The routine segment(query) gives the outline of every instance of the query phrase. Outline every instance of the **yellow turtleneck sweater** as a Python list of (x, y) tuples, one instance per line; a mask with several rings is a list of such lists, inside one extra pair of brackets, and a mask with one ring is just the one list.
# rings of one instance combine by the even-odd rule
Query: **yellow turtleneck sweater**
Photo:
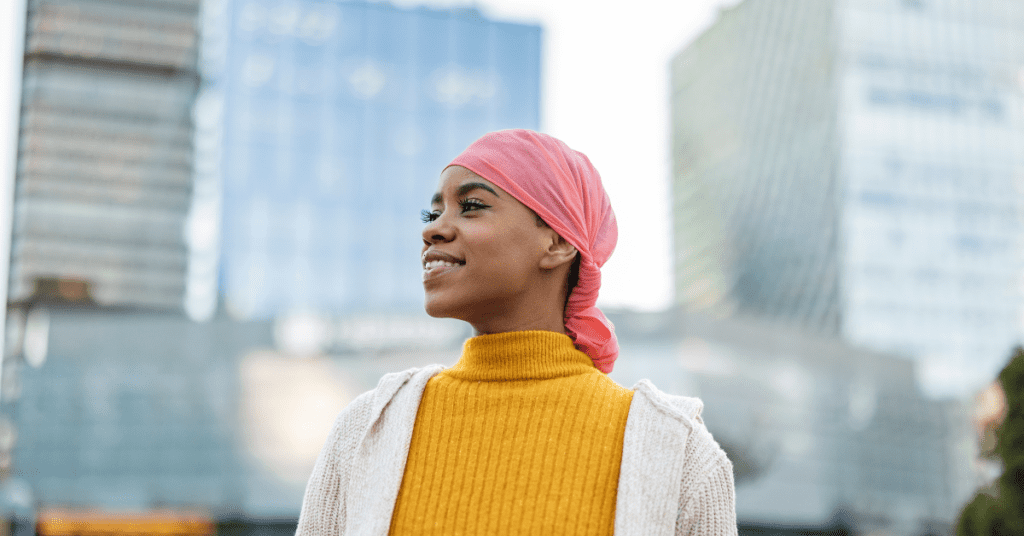
[(466, 341), (459, 363), (433, 377), (427, 385), (417, 413), (408, 458), (391, 525), (391, 534), (612, 534), (624, 432), (633, 392), (620, 386), (595, 368), (587, 356), (575, 349), (569, 336), (547, 331), (527, 331), (478, 336)]

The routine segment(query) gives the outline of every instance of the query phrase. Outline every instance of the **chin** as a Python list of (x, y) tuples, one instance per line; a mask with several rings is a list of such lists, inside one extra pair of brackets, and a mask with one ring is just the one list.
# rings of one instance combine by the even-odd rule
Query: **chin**
[(480, 303), (469, 300), (464, 296), (458, 296), (432, 295), (428, 293), (425, 298), (424, 307), (426, 313), (430, 316), (436, 318), (450, 318), (470, 322), (475, 316), (479, 316)]
[(453, 307), (449, 304), (444, 303), (444, 300), (441, 300), (427, 296), (424, 303), (424, 309), (429, 316), (436, 318), (459, 318), (458, 314), (454, 314), (458, 309), (457, 307)]
[(444, 314), (443, 311), (439, 310), (435, 307), (433, 307), (429, 304), (425, 304), (425, 310), (428, 315), (435, 318), (447, 318), (447, 315)]

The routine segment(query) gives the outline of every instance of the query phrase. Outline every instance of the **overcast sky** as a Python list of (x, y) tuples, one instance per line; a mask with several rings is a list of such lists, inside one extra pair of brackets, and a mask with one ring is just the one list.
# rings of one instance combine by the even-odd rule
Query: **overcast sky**
[(669, 215), (669, 60), (715, 20), (719, 8), (739, 3), (735, 0), (636, 0), (626, 3), (607, 3), (588, 0), (486, 0), (477, 2), (402, 0), (401, 5), (461, 6), (474, 5), (490, 18), (540, 24), (543, 28), (542, 129), (588, 155), (601, 174), (620, 222), (618, 248), (604, 268), (600, 305), (648, 310), (669, 306), (671, 299)]

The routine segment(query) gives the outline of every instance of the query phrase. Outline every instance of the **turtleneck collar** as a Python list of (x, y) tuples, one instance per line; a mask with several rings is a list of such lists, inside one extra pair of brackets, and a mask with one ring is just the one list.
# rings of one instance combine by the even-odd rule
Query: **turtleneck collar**
[(456, 379), (471, 381), (509, 381), (547, 379), (572, 376), (597, 371), (589, 357), (575, 348), (571, 338), (564, 334), (548, 331), (519, 331), (476, 336), (465, 341), (461, 359), (444, 373)]

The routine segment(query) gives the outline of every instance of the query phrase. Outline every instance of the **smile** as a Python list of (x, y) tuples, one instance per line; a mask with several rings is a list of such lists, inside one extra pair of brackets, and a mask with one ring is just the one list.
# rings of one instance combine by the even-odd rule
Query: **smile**
[(423, 280), (424, 282), (450, 273), (459, 270), (463, 265), (463, 264), (441, 261), (432, 261), (424, 264), (423, 273)]
[(458, 270), (465, 265), (465, 261), (446, 253), (434, 250), (424, 252), (422, 257), (423, 265), (423, 282), (443, 276)]
[(439, 261), (431, 261), (424, 263), (424, 270), (427, 271), (433, 270), (435, 268), (444, 267), (448, 267), (461, 266), (460, 263), (445, 261)]

